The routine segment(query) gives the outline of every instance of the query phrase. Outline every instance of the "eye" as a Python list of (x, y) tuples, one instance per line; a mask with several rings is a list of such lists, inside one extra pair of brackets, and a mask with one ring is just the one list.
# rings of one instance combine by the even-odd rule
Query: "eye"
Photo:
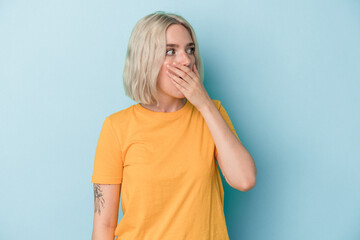
[[(174, 54), (174, 49), (169, 49), (166, 51), (166, 55), (173, 55)], [(171, 54), (167, 54), (172, 51), (173, 53)]]
[[(175, 50), (173, 49), (167, 49), (166, 54), (166, 55), (170, 55), (171, 56), (175, 54)], [(188, 49), (187, 48), (187, 53), (193, 55), (195, 50), (195, 48), (193, 47)]]
[(189, 52), (187, 53), (194, 54), (195, 48), (194, 47), (187, 49), (191, 51), (187, 51)]

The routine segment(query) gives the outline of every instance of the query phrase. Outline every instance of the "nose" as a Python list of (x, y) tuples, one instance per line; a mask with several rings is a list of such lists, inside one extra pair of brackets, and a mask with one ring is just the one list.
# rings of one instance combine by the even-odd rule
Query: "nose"
[(179, 63), (185, 66), (188, 66), (189, 67), (191, 63), (191, 60), (186, 52), (182, 51), (180, 52), (179, 53), (178, 59), (177, 59)]

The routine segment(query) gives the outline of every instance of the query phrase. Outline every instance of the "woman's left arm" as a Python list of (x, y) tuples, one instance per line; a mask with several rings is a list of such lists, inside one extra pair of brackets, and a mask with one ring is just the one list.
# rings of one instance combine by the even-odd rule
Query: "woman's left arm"
[(199, 109), (206, 122), (215, 143), (218, 152), (216, 159), (226, 180), (230, 186), (241, 191), (247, 191), (255, 187), (257, 170), (253, 159), (250, 154), (231, 130), (221, 115), (221, 114), (211, 99)]
[(241, 191), (247, 191), (255, 187), (257, 170), (253, 159), (250, 154), (233, 133), (223, 118), (215, 105), (209, 96), (200, 78), (200, 75), (194, 63), (191, 70), (190, 68), (173, 62), (173, 65), (168, 66), (168, 74), (171, 78), (173, 83), (198, 110), (200, 111), (204, 118), (210, 131), (216, 146), (218, 152), (216, 159), (226, 180), (230, 186)]

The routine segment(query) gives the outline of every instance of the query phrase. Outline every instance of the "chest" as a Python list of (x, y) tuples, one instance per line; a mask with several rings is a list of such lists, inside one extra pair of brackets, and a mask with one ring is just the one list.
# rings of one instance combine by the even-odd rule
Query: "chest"
[(124, 181), (141, 182), (151, 182), (155, 184), (166, 181), (171, 182), (191, 181), (191, 179), (198, 181), (209, 179), (214, 169), (215, 161), (213, 157), (214, 151), (214, 143), (208, 128), (201, 119), (196, 121), (169, 124), (165, 126), (157, 125), (152, 125), (142, 126), (132, 133), (124, 146), (123, 154), (124, 164), (123, 169)]

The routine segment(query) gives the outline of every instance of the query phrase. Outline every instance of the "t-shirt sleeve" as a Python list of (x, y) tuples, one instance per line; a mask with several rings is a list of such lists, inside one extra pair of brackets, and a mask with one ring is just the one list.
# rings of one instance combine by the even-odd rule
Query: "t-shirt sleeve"
[(103, 123), (96, 149), (94, 161), (94, 165), (92, 179), (92, 183), (107, 184), (119, 184), (122, 182), (123, 170), (123, 166), (122, 153), (119, 140), (115, 132), (111, 121), (109, 117), (106, 117)]
[[(224, 107), (222, 106), (221, 101), (218, 100), (217, 106), (219, 111), (221, 114), (223, 118), (231, 130), (239, 140), (241, 143), (241, 141), (238, 136), (232, 123), (231, 120)], [(215, 144), (214, 155), (215, 157), (218, 153), (216, 146)]]

